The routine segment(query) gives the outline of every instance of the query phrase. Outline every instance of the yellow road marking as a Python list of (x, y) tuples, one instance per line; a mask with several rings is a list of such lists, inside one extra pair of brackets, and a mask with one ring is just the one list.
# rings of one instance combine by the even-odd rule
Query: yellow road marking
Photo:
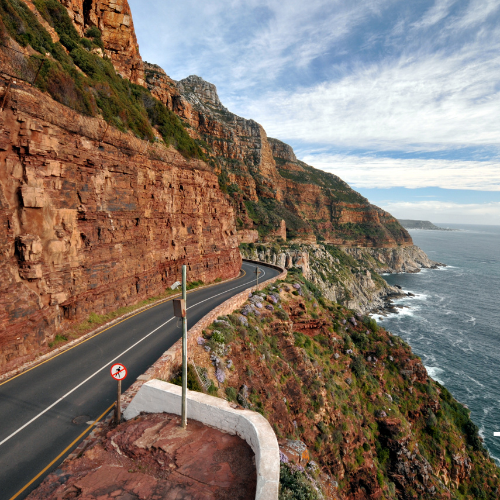
[[(180, 293), (165, 299), (160, 299), (160, 301), (152, 305), (141, 311), (131, 315), (101, 331), (82, 341), (77, 343), (73, 346), (64, 350), (59, 353), (36, 365), (0, 383), (1, 386), (21, 376), (42, 365), (75, 348), (120, 324), (128, 320), (153, 308), (168, 302), (181, 295)], [(189, 294), (202, 289), (206, 289), (220, 284), (222, 283), (215, 283), (186, 292)], [(224, 283), (228, 283), (232, 281), (240, 279), (246, 276), (246, 272), (242, 269), (243, 274), (232, 279), (222, 282)]]
[(30, 486), (34, 482), (42, 475), (73, 446), (93, 427), (107, 414), (116, 403), (115, 402), (107, 409), (84, 431), (69, 445), (55, 458), (41, 471), (13, 496), (9, 500), (14, 500)]

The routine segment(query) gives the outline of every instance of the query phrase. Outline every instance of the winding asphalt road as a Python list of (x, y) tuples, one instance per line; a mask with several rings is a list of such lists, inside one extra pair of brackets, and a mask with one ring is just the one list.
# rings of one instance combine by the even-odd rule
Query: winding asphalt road
[[(47, 474), (54, 470), (90, 431), (92, 427), (85, 422), (100, 419), (110, 410), (116, 399), (116, 382), (111, 378), (109, 370), (114, 362), (124, 363), (128, 371), (127, 378), (121, 383), (124, 391), (169, 348), (181, 337), (182, 332), (169, 300), (128, 318), (55, 357), (14, 378), (0, 383), (0, 500), (22, 499), (39, 484)], [(187, 297), (188, 315), (188, 328), (192, 326), (217, 305), (255, 283), (255, 265), (244, 262), (242, 266), (243, 276), (228, 282), (190, 292)], [(280, 272), (260, 264), (262, 272), (258, 280), (263, 281), (276, 276)], [(76, 424), (72, 421), (78, 417), (82, 423)]]

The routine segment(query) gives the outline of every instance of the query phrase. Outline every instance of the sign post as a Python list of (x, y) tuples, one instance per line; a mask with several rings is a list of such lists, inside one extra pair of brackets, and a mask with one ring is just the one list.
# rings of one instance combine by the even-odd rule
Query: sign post
[(182, 318), (182, 331), (183, 329), (182, 338), (182, 397), (181, 420), (181, 424), (183, 428), (187, 428), (187, 328), (186, 305), (186, 266), (182, 265), (182, 299), (173, 299), (174, 316)]
[(121, 422), (121, 381), (126, 378), (127, 374), (127, 370), (124, 365), (120, 363), (116, 363), (111, 367), (110, 371), (112, 378), (118, 381), (117, 394), (117, 402), (115, 410), (115, 421), (117, 425)]

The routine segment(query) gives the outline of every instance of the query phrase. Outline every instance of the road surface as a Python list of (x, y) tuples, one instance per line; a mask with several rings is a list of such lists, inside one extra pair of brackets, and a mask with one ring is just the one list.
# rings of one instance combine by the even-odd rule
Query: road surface
[[(0, 500), (22, 499), (40, 483), (46, 475), (53, 471), (87, 434), (88, 422), (96, 420), (108, 411), (116, 399), (116, 382), (111, 377), (109, 371), (112, 363), (122, 362), (129, 372), (122, 384), (123, 392), (183, 335), (180, 322), (174, 317), (172, 303), (168, 301), (137, 314), (63, 353), (12, 379), (0, 384)], [(255, 284), (255, 264), (243, 262), (243, 276), (228, 282), (190, 292), (187, 297), (188, 315), (188, 329), (212, 309), (232, 296)], [(275, 276), (280, 272), (260, 264), (262, 272), (259, 277), (260, 282)]]

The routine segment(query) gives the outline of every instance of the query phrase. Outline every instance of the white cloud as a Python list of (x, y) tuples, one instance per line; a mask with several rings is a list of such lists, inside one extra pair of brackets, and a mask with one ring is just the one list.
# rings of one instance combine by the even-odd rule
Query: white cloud
[(414, 23), (414, 28), (426, 28), (432, 26), (436, 24), (448, 16), (451, 7), (455, 4), (455, 0), (437, 0), (418, 22)]
[(264, 125), (270, 136), (286, 140), (317, 144), (326, 144), (352, 148), (370, 148), (378, 150), (435, 150), (473, 146), (500, 146), (500, 91), (500, 44), (496, 43), (496, 52), (481, 58), (478, 47), (468, 46), (452, 56), (436, 53), (420, 57), (412, 56), (359, 67), (341, 79), (298, 91), (271, 91), (256, 101), (240, 104), (247, 116), (251, 116)]
[(173, 77), (179, 79), (194, 73), (216, 84), (225, 83), (234, 91), (254, 86), (259, 83), (272, 81), (287, 68), (305, 68), (316, 58), (331, 49), (332, 44), (344, 38), (356, 27), (372, 16), (378, 16), (384, 5), (393, 4), (395, 0), (371, 0), (367, 2), (347, 2), (343, 0), (287, 0), (285, 4), (280, 0), (264, 0), (201, 2), (197, 0), (185, 0), (180, 3), (166, 3), (161, 0), (151, 0), (146, 11), (139, 0), (130, 0), (143, 57), (147, 60), (159, 64)]
[(388, 211), (396, 217), (402, 219), (430, 220), (435, 223), (452, 223), (498, 225), (500, 221), (500, 202), (495, 202), (480, 204), (462, 204), (449, 202), (429, 201), (423, 201), (421, 202), (391, 202), (384, 204), (380, 204), (382, 208)]
[(408, 188), (437, 187), (448, 189), (464, 189), (486, 191), (500, 191), (500, 161), (480, 161), (404, 159), (368, 157), (364, 156), (319, 154), (317, 155), (305, 155), (302, 159), (306, 162), (316, 167), (339, 176), (354, 187), (361, 188), (379, 188), (402, 187)]
[(500, 3), (496, 0), (471, 0), (464, 14), (459, 17), (450, 25), (449, 29), (467, 29), (472, 28), (483, 22), (500, 8)]

